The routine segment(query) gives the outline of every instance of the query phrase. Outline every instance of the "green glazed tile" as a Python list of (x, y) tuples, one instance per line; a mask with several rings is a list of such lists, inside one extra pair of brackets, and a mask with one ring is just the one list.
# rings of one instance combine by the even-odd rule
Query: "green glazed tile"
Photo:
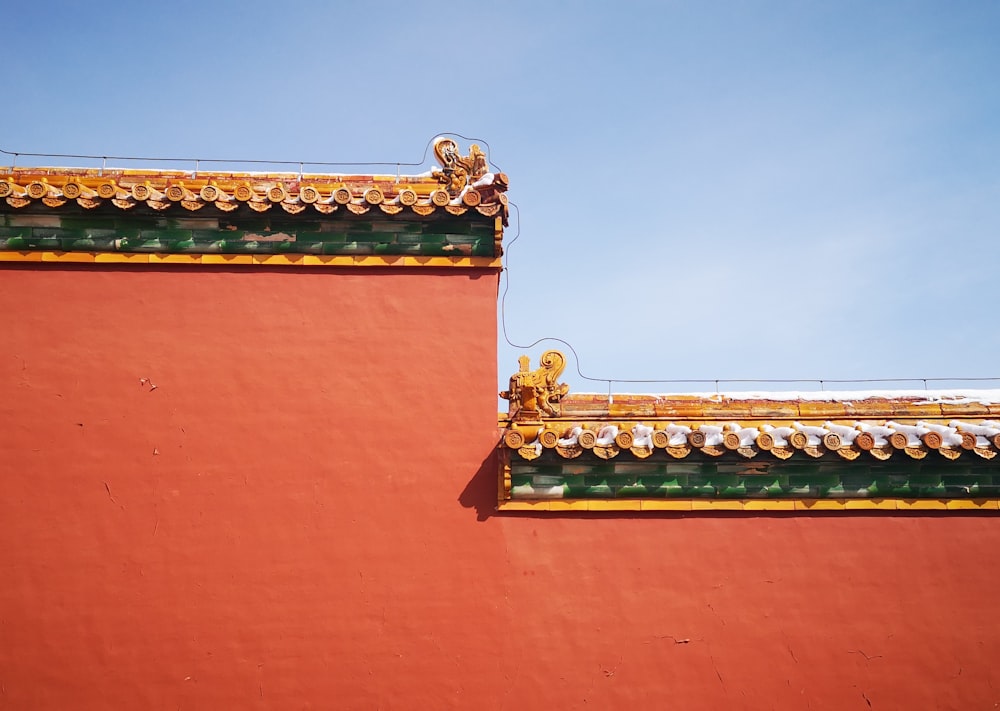
[(584, 489), (588, 497), (613, 497), (614, 491), (606, 481), (602, 480), (596, 483), (592, 483), (592, 478), (588, 477), (585, 477)]
[(419, 243), (426, 245), (432, 245), (443, 246), (447, 241), (445, 235), (437, 234), (425, 234), (419, 235)]
[(66, 230), (61, 228), (41, 227), (34, 227), (32, 230), (32, 236), (37, 239), (77, 239), (83, 236), (82, 232), (77, 230)]
[(90, 239), (85, 238), (72, 241), (71, 250), (76, 251), (115, 251), (117, 239), (109, 238)]
[(84, 230), (105, 229), (115, 231), (117, 226), (118, 221), (114, 218), (94, 217), (74, 217), (66, 216), (61, 218), (61, 224), (64, 228), (71, 229), (80, 229)]
[(237, 240), (224, 240), (222, 249), (223, 253), (237, 254), (256, 253), (260, 251), (260, 243), (255, 241)]
[(473, 254), (477, 256), (493, 256), (495, 249), (495, 244), (493, 238), (489, 239), (480, 239), (476, 241), (473, 247)]
[(128, 251), (147, 252), (168, 252), (171, 242), (164, 239), (145, 239), (141, 238), (138, 240), (129, 240), (127, 245)]
[(296, 240), (311, 242), (329, 242), (342, 243), (347, 241), (348, 233), (343, 231), (331, 231), (327, 232), (315, 231), (312, 232), (298, 231), (295, 235)]
[(157, 229), (153, 230), (147, 229), (142, 229), (139, 236), (141, 240), (149, 242), (157, 241), (166, 244), (170, 242), (183, 241), (192, 239), (192, 230), (174, 229)]
[(28, 247), (30, 249), (43, 249), (58, 250), (62, 248), (61, 241), (60, 239), (53, 237), (40, 238), (40, 237), (33, 236), (27, 239)]
[(213, 242), (221, 240), (230, 241), (238, 240), (243, 238), (245, 233), (240, 230), (191, 230), (191, 238), (196, 242)]

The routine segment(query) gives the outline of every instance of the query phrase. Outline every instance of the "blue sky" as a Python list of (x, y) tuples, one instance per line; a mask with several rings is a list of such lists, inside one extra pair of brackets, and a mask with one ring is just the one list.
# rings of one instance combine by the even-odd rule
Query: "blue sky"
[[(1, 147), (6, 151), (323, 161), (417, 161), (434, 134), (452, 132), (487, 140), (492, 161), (511, 176), (511, 198), (520, 208), (520, 235), (508, 253), (507, 335), (519, 345), (552, 335), (574, 344), (584, 375), (617, 379), (835, 378), (1000, 376), (1000, 290), (1000, 2), (435, 3), (203, 2), (168, 3), (17, 3), (4, 8), (4, 71), (0, 73)], [(499, 375), (504, 383), (523, 348), (507, 347), (500, 338)], [(615, 391), (667, 391), (684, 385), (614, 383)], [(606, 390), (567, 373), (573, 390)], [(530, 349), (533, 360), (549, 344)]]

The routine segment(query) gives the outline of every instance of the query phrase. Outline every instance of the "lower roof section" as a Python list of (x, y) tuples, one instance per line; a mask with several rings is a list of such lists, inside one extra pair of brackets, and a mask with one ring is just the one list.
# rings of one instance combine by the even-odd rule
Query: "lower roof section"
[(915, 509), (996, 511), (1000, 486), (1000, 391), (954, 391), (821, 393), (761, 393), (681, 395), (573, 395), (557, 380), (566, 361), (560, 352), (543, 353), (540, 368), (530, 371), (526, 357), (502, 396), (511, 401), (509, 414), (501, 416), (499, 503), (500, 510), (551, 511), (610, 510), (850, 510), (862, 508), (885, 511)]

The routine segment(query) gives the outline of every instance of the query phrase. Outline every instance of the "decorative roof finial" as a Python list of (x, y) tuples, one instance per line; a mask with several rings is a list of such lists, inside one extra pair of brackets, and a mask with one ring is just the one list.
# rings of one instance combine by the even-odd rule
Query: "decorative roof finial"
[(530, 360), (525, 354), (519, 358), (519, 371), (511, 376), (509, 390), (500, 393), (500, 397), (510, 401), (509, 414), (520, 419), (538, 417), (543, 413), (550, 416), (560, 416), (560, 401), (569, 391), (569, 385), (556, 382), (565, 368), (566, 360), (564, 354), (554, 349), (542, 354), (539, 368), (529, 372)]
[(434, 169), (432, 173), (448, 190), (453, 195), (460, 193), (465, 187), (487, 174), (488, 168), (485, 155), (477, 144), (471, 144), (469, 156), (463, 156), (459, 154), (457, 144), (453, 139), (443, 136), (435, 139), (433, 145), (436, 158), (442, 166), (442, 170)]

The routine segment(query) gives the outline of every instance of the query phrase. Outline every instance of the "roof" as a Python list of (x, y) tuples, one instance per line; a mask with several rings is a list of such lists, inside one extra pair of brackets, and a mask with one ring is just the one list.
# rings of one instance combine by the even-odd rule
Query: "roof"
[[(433, 144), (440, 167), (420, 175), (366, 175), (182, 171), (172, 170), (17, 167), (0, 168), (0, 259), (32, 261), (42, 252), (55, 261), (88, 261), (80, 255), (114, 254), (166, 254), (329, 255), (324, 259), (258, 260), (262, 263), (356, 263), (356, 258), (374, 255), (451, 258), (467, 266), (498, 266), (503, 228), (508, 220), (507, 175), (489, 171), (484, 154), (473, 144), (468, 156), (462, 156), (453, 140), (439, 137)], [(404, 259), (382, 259), (387, 263), (409, 263)]]
[[(561, 399), (559, 415), (544, 417), (540, 433), (531, 434), (531, 441), (557, 450), (563, 457), (575, 457), (574, 445), (588, 450), (600, 445), (629, 451), (636, 448), (663, 449), (672, 457), (683, 458), (697, 450), (714, 457), (729, 451), (749, 460), (766, 451), (783, 460), (796, 454), (815, 458), (834, 453), (850, 461), (863, 452), (877, 459), (887, 459), (896, 451), (918, 460), (935, 451), (950, 461), (969, 451), (984, 459), (992, 459), (1000, 448), (1000, 391), (951, 392), (941, 394), (906, 392), (847, 400), (818, 398), (824, 393), (810, 393), (793, 400), (720, 394), (713, 396), (684, 395), (662, 396), (578, 394)], [(532, 431), (534, 419), (525, 426), (523, 411), (509, 421), (511, 432)], [(513, 434), (508, 439), (515, 444), (520, 438)], [(608, 457), (617, 456), (617, 452), (605, 452)]]
[(973, 505), (997, 510), (1000, 485), (1000, 391), (873, 391), (846, 393), (716, 393), (673, 395), (573, 394), (558, 379), (566, 360), (557, 350), (543, 354), (540, 367), (532, 372), (525, 357), (503, 396), (510, 401), (510, 412), (502, 418), (500, 508), (518, 508), (520, 503), (573, 499), (613, 502), (620, 509), (622, 500), (631, 500), (633, 509), (644, 510), (654, 503), (722, 506), (751, 504), (751, 508), (794, 508), (795, 501), (837, 500), (846, 508), (869, 507), (876, 500), (881, 508), (911, 507), (909, 501), (919, 501), (919, 507), (959, 508)]

